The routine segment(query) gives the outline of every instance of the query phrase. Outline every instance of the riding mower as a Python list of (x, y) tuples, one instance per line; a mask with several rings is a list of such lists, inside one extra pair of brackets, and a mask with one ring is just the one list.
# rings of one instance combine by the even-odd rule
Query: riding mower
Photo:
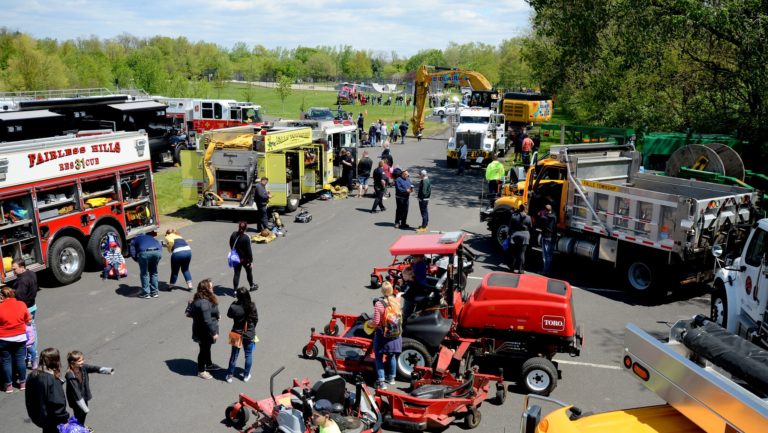
[[(278, 397), (274, 393), (274, 378), (285, 369), (282, 367), (270, 376), (270, 398), (256, 400), (244, 394), (240, 394), (237, 402), (226, 408), (225, 415), (225, 422), (243, 433), (278, 433), (315, 433), (311, 421), (312, 409), (317, 401), (324, 399), (330, 401), (333, 406), (331, 417), (337, 424), (343, 433), (379, 433), (382, 422), (382, 417), (377, 405), (362, 380), (356, 380), (354, 392), (347, 390), (347, 382), (339, 376), (330, 376), (313, 383), (306, 379), (299, 381), (294, 378), (292, 388), (284, 390)], [(256, 420), (247, 426), (251, 414), (255, 414)]]
[[(416, 367), (431, 366), (435, 356), (443, 345), (455, 351), (454, 371), (464, 370), (475, 364), (502, 364), (506, 372), (516, 372), (514, 379), (527, 393), (547, 395), (556, 387), (560, 372), (552, 359), (558, 352), (578, 356), (581, 351), (583, 339), (581, 331), (574, 322), (571, 287), (567, 282), (531, 274), (513, 274), (494, 272), (487, 275), (478, 288), (468, 295), (461, 290), (454, 276), (462, 273), (463, 262), (459, 261), (455, 269), (449, 264), (440, 289), (443, 295), (440, 304), (419, 309), (405, 319), (403, 329), (403, 350), (397, 361), (397, 377), (407, 381)], [(334, 309), (329, 323), (321, 334), (312, 329), (309, 342), (302, 348), (302, 357), (320, 360), (328, 373), (331, 366), (341, 373), (373, 374), (372, 338), (363, 331), (366, 315), (338, 315)], [(411, 254), (420, 254), (426, 243), (442, 242), (448, 253), (460, 250), (464, 235), (442, 237), (438, 235), (411, 235), (411, 246)], [(323, 356), (319, 356), (318, 343), (323, 346)]]
[[(384, 281), (388, 281), (397, 287), (402, 283), (402, 271), (412, 265), (414, 255), (423, 255), (427, 266), (427, 275), (438, 280), (447, 272), (449, 263), (453, 263), (454, 268), (458, 267), (459, 260), (461, 260), (463, 272), (460, 276), (460, 286), (463, 291), (466, 286), (467, 277), (473, 270), (475, 255), (466, 248), (458, 248), (454, 250), (447, 248), (442, 244), (431, 244), (422, 239), (426, 236), (430, 236), (434, 239), (439, 239), (441, 235), (430, 235), (403, 236), (390, 247), (390, 253), (394, 256), (391, 264), (387, 266), (374, 268), (370, 276), (370, 288), (379, 288)], [(414, 251), (412, 241), (420, 242), (422, 253), (411, 253), (407, 251)]]
[(495, 399), (497, 404), (503, 404), (506, 398), (507, 392), (503, 382), (503, 371), (498, 376), (477, 373), (476, 369), (468, 369), (463, 378), (455, 376), (446, 370), (450, 362), (454, 361), (453, 352), (442, 346), (435, 368), (416, 367), (412, 375), (410, 388), (407, 393), (384, 389), (376, 389), (375, 399), (382, 412), (384, 424), (396, 428), (421, 431), (428, 429), (444, 429), (458, 419), (462, 419), (467, 429), (473, 429), (480, 424), (481, 414), (478, 408), (488, 397), (491, 381), (496, 381), (496, 390)]

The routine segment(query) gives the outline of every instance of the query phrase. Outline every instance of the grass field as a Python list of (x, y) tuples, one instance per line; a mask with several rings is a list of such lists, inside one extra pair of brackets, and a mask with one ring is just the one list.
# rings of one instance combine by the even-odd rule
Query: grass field
[(154, 173), (155, 189), (157, 200), (158, 212), (163, 218), (162, 222), (165, 223), (170, 219), (178, 217), (184, 218), (187, 215), (181, 215), (179, 210), (194, 206), (196, 202), (195, 200), (188, 201), (183, 198), (181, 192), (181, 170), (177, 168), (167, 168)]

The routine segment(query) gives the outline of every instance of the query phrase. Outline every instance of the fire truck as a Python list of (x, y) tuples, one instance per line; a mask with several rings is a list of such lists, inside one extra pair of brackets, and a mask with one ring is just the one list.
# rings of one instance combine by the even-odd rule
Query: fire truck
[(174, 119), (174, 123), (183, 125), (182, 129), (199, 133), (209, 130), (248, 125), (260, 125), (263, 121), (261, 114), (261, 107), (248, 102), (239, 102), (231, 100), (194, 99), (155, 97), (157, 101), (167, 105), (166, 114), (168, 118)]
[(57, 281), (63, 285), (71, 283), (79, 278), (88, 259), (102, 267), (105, 246), (109, 239), (114, 239), (123, 247), (130, 238), (158, 229), (158, 224), (148, 136), (143, 132), (89, 131), (87, 136), (72, 135), (4, 143), (0, 148), (0, 254), (3, 259), (3, 271), (0, 278), (4, 283), (16, 278), (10, 267), (13, 260), (23, 259), (30, 270), (37, 271), (49, 268)]

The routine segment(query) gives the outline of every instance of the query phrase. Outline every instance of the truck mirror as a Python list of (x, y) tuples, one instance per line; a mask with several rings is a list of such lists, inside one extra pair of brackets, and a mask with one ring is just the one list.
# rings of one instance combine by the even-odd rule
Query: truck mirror
[(522, 419), (522, 424), (521, 433), (536, 433), (536, 427), (541, 419), (541, 407), (537, 405), (531, 405), (524, 413)]
[(723, 251), (723, 249), (722, 245), (718, 244), (717, 244), (713, 246), (711, 251), (712, 255), (716, 258), (718, 258), (722, 255)]

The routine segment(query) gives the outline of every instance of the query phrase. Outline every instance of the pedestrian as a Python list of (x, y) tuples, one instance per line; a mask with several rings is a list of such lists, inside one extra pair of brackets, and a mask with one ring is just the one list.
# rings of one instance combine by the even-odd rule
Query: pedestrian
[(268, 203), (272, 193), (267, 190), (267, 186), (269, 179), (266, 177), (262, 177), (254, 186), (254, 198), (257, 209), (257, 230), (260, 232), (268, 228)]
[(524, 137), (524, 131), (520, 131), (515, 135), (514, 142), (514, 146), (515, 158), (514, 162), (520, 162), (522, 159), (522, 145)]
[(169, 285), (173, 288), (176, 283), (179, 271), (181, 271), (184, 277), (188, 291), (193, 290), (193, 283), (191, 274), (189, 268), (192, 256), (191, 248), (188, 243), (179, 233), (176, 229), (172, 228), (166, 231), (165, 241), (165, 245), (168, 251), (171, 255), (171, 275)]
[(350, 151), (346, 149), (340, 149), (340, 162), (342, 170), (342, 184), (347, 188), (348, 192), (352, 190), (352, 185), (354, 165), (354, 161)]
[(386, 191), (387, 183), (386, 176), (384, 172), (385, 163), (383, 159), (379, 161), (378, 166), (373, 173), (373, 184), (375, 197), (371, 211), (372, 214), (378, 212), (377, 207), (382, 211), (386, 210), (383, 204), (384, 195)]
[(396, 203), (395, 228), (408, 229), (410, 228), (407, 223), (407, 219), (410, 195), (413, 191), (413, 185), (410, 181), (408, 171), (405, 170), (400, 173), (400, 175), (395, 177), (396, 199)]
[(509, 258), (508, 265), (513, 273), (524, 274), (524, 266), (526, 250), (530, 240), (531, 218), (527, 215), (525, 205), (521, 204), (518, 209), (511, 213), (509, 228), (509, 239), (508, 254)]
[(428, 207), (431, 195), (431, 183), (426, 170), (421, 170), (420, 175), (421, 180), (419, 184), (417, 195), (420, 211), (422, 218), (422, 222), (416, 232), (426, 232), (428, 229), (429, 218)]
[(258, 322), (258, 316), (257, 309), (251, 298), (249, 291), (243, 287), (239, 287), (236, 291), (236, 300), (230, 306), (227, 313), (227, 317), (232, 318), (233, 322), (230, 334), (231, 353), (226, 377), (225, 379), (227, 383), (231, 383), (235, 371), (236, 363), (241, 347), (244, 352), (245, 362), (243, 370), (242, 380), (247, 383), (251, 377), (250, 373), (253, 362), (253, 353), (257, 339), (255, 332), (255, 328)]
[(394, 165), (393, 157), (391, 153), (390, 145), (388, 142), (384, 142), (382, 145), (384, 149), (381, 154), (381, 158), (386, 160), (387, 164), (390, 168), (391, 169)]
[(359, 198), (367, 194), (368, 187), (367, 182), (370, 177), (373, 164), (372, 160), (370, 159), (367, 151), (363, 151), (362, 157), (358, 163), (357, 167), (358, 185), (358, 192), (357, 197)]
[(331, 417), (333, 410), (333, 405), (331, 401), (326, 399), (319, 399), (314, 403), (312, 410), (312, 422), (318, 426), (318, 433), (342, 433), (338, 425)]
[(375, 124), (376, 123), (371, 123), (371, 125), (368, 131), (369, 138), (370, 142), (370, 146), (376, 146), (377, 142), (377, 130)]
[(193, 336), (193, 341), (197, 342), (199, 346), (199, 351), (197, 361), (198, 378), (207, 379), (211, 379), (214, 377), (208, 371), (219, 370), (222, 368), (213, 363), (211, 357), (211, 346), (218, 340), (219, 332), (219, 321), (218, 298), (214, 293), (212, 280), (209, 278), (199, 282), (196, 292), (188, 309), (193, 320), (192, 330)]
[(530, 164), (530, 157), (534, 144), (533, 140), (526, 134), (522, 142), (521, 148), (522, 152), (522, 162), (526, 170)]
[(232, 233), (229, 240), (229, 245), (230, 249), (234, 249), (237, 253), (240, 259), (239, 263), (235, 264), (233, 268), (234, 272), (233, 279), (233, 290), (239, 286), (241, 270), (244, 269), (251, 292), (257, 290), (259, 286), (253, 282), (252, 268), (253, 256), (250, 236), (246, 233), (247, 225), (247, 221), (240, 221), (238, 225), (238, 230)]
[(69, 352), (67, 358), (69, 369), (65, 375), (66, 385), (66, 393), (67, 401), (77, 420), (80, 424), (85, 425), (85, 419), (90, 410), (88, 404), (92, 397), (89, 382), (89, 373), (93, 373), (106, 374), (110, 375), (114, 374), (114, 368), (85, 364), (85, 357), (81, 351), (76, 350)]
[(142, 286), (142, 292), (138, 297), (143, 299), (154, 298), (158, 298), (158, 265), (161, 259), (161, 251), (162, 247), (161, 243), (154, 238), (155, 232), (149, 234), (141, 234), (132, 239), (130, 246), (130, 255), (134, 260), (138, 262), (140, 270), (140, 278)]
[(12, 270), (16, 277), (14, 289), (15, 293), (17, 299), (25, 303), (31, 316), (31, 324), (35, 338), (33, 343), (27, 348), (26, 357), (26, 366), (31, 369), (37, 368), (38, 364), (38, 344), (36, 323), (35, 319), (37, 310), (36, 301), (36, 295), (39, 289), (35, 272), (27, 269), (24, 259), (19, 258), (13, 261), (12, 266)]
[(382, 139), (387, 140), (388, 136), (389, 138), (388, 130), (386, 122), (382, 122), (381, 125), (381, 135)]
[(393, 124), (390, 136), (392, 144), (393, 143), (397, 143), (398, 139), (399, 129), (399, 125), (398, 121), (394, 121), (396, 122)]
[(458, 164), (458, 175), (463, 177), (465, 171), (467, 155), (467, 151), (468, 151), (466, 143), (462, 139), (460, 142)]
[(113, 272), (114, 277), (118, 280), (122, 277), (120, 270), (125, 266), (125, 260), (122, 254), (122, 252), (116, 241), (110, 241), (108, 245), (108, 249), (105, 255), (105, 264), (102, 276), (102, 280), (108, 280), (110, 271)]
[(362, 111), (358, 116), (357, 120), (358, 134), (361, 139), (364, 131), (364, 119)]
[(30, 374), (25, 395), (25, 403), (28, 416), (33, 423), (42, 429), (43, 433), (59, 433), (58, 425), (67, 423), (69, 418), (65, 393), (61, 376), (61, 362), (59, 350), (53, 348), (46, 348), (40, 354), (39, 367)]
[(491, 161), (486, 168), (486, 172), (485, 175), (488, 186), (489, 200), (489, 207), (493, 207), (497, 195), (501, 186), (505, 174), (503, 164), (497, 159), (495, 154), (493, 152), (490, 157)]
[(383, 139), (382, 128), (382, 121), (380, 118), (376, 124), (375, 123), (376, 131), (376, 141), (383, 144), (382, 137)]
[(546, 204), (544, 208), (537, 218), (537, 224), (542, 232), (541, 239), (543, 266), (542, 274), (547, 275), (551, 274), (551, 268), (556, 240), (556, 227), (557, 219), (550, 204)]
[(404, 120), (402, 121), (401, 121), (399, 126), (401, 139), (401, 144), (405, 144), (405, 138), (407, 133), (408, 127), (408, 123)]
[[(375, 327), (373, 346), (375, 357), (375, 365), (377, 376), (377, 388), (386, 389), (386, 383), (395, 384), (397, 358), (402, 351), (402, 310), (399, 301), (393, 294), (393, 286), (387, 281), (382, 284), (381, 291), (382, 297), (374, 300), (374, 313), (369, 325)], [(385, 364), (384, 357), (388, 358)]]
[(2, 378), (3, 390), (7, 393), (13, 393), (14, 371), (18, 377), (19, 389), (23, 391), (26, 385), (26, 367), (25, 363), (27, 335), (27, 325), (31, 324), (32, 318), (25, 303), (17, 299), (13, 289), (4, 285), (0, 290), (0, 357), (2, 364)]

